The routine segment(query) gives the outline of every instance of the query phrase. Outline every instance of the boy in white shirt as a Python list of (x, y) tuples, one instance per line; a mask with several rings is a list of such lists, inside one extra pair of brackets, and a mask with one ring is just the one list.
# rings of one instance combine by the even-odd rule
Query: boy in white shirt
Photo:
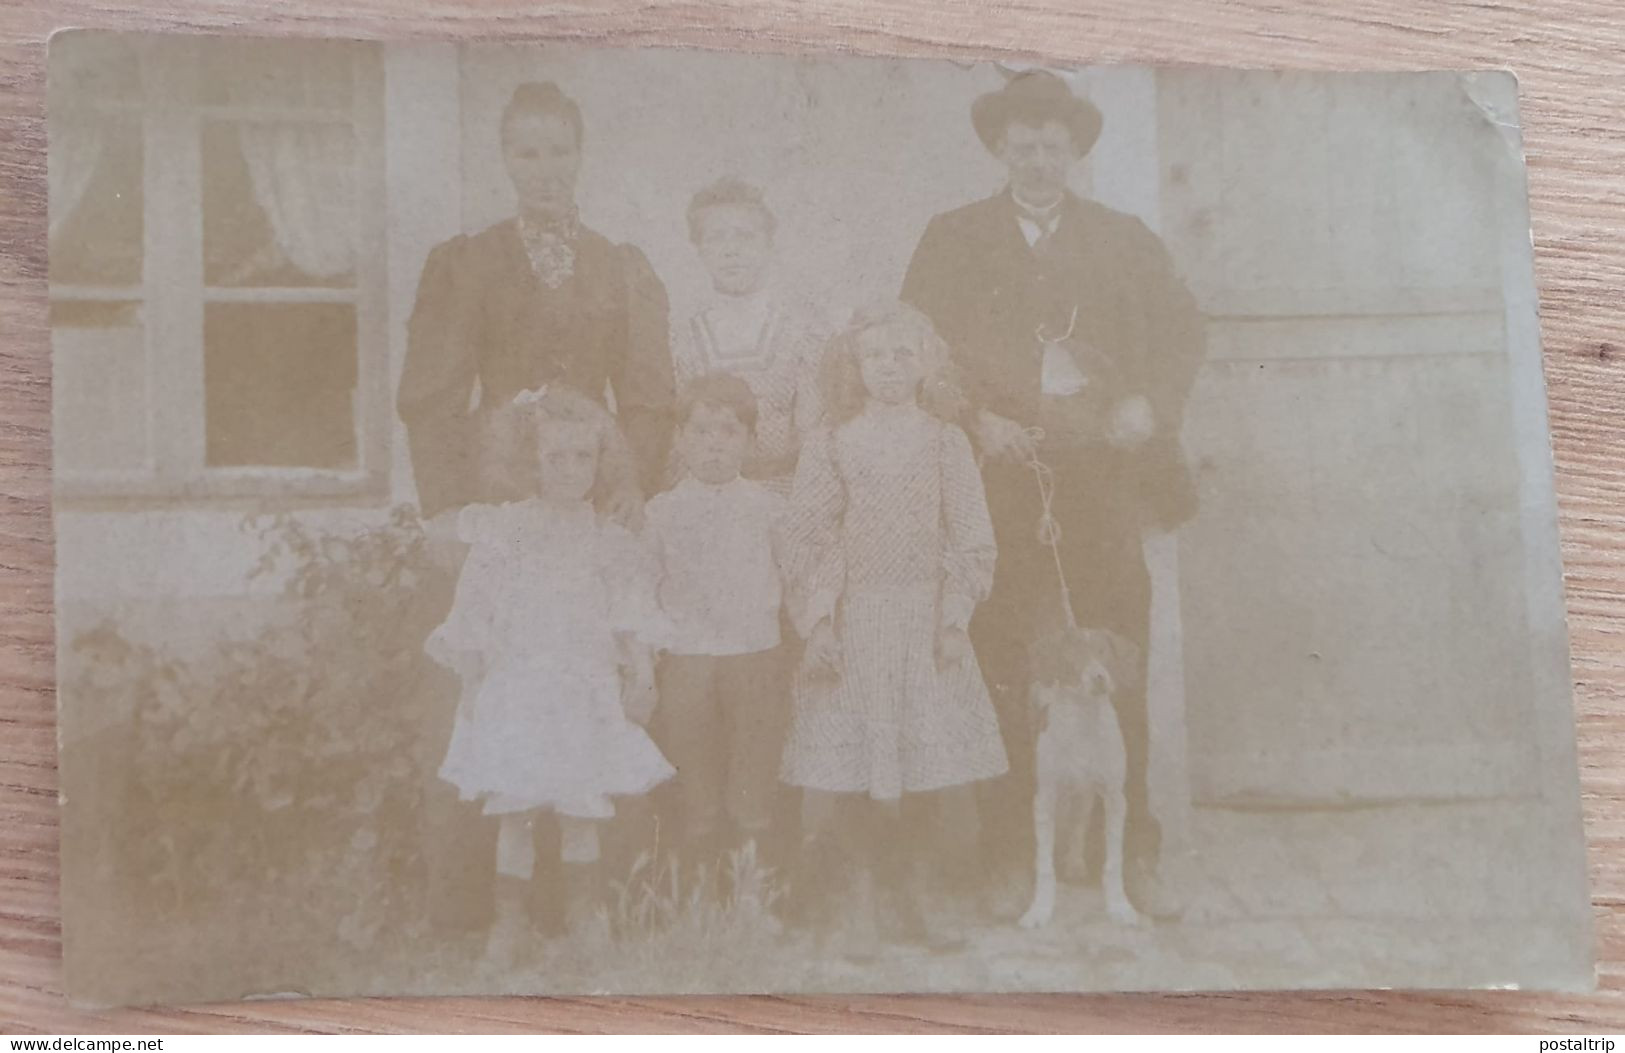
[(755, 840), (760, 848), (771, 826), (779, 790), (779, 767), (789, 716), (789, 696), (780, 632), (783, 591), (778, 555), (778, 524), (784, 499), (739, 473), (753, 446), (758, 404), (750, 386), (737, 376), (713, 371), (691, 381), (679, 396), (676, 446), (687, 470), (682, 480), (647, 504), (645, 533), (656, 567), (659, 600), (666, 625), (665, 655), (659, 667), (658, 738), (676, 771), (686, 857), (707, 865), (729, 846)]

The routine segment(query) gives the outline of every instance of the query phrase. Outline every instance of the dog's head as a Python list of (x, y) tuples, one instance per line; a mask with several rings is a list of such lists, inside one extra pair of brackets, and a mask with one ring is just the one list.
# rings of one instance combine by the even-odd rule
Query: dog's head
[(1140, 651), (1135, 644), (1108, 630), (1063, 627), (1042, 636), (1029, 647), (1029, 662), (1033, 700), (1043, 709), (1060, 697), (1107, 700), (1116, 692), (1133, 688), (1140, 678)]

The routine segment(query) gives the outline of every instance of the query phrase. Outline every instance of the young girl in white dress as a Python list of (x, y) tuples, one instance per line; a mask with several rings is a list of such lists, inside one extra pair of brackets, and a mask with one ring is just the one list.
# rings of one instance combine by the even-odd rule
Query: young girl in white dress
[(467, 506), (458, 514), (457, 535), (469, 545), (450, 614), (424, 645), (431, 656), (460, 674), (464, 692), (440, 776), (500, 820), (496, 857), (496, 914), (487, 951), (495, 958), (511, 961), (528, 934), (527, 898), (534, 865), (533, 819), (544, 810), (556, 813), (560, 830), (568, 921), (578, 929), (594, 915), (600, 825), (615, 814), (614, 796), (642, 795), (674, 773), (643, 728), (655, 705), (651, 654), (639, 635), (653, 617), (652, 584), (637, 540), (594, 508), (605, 501), (610, 467), (627, 456), (612, 418), (592, 399), (561, 386), (519, 395), (495, 422), (514, 442), (492, 444), (507, 467), (531, 475), (533, 498)]
[[(706, 304), (672, 330), (672, 354), (678, 389), (706, 373), (726, 372), (744, 379), (757, 399), (758, 411), (754, 448), (743, 467), (743, 475), (782, 495), (787, 494), (803, 436), (817, 426), (820, 414), (817, 381), (818, 362), (829, 334), (812, 309), (774, 289), (772, 275), (776, 221), (758, 188), (734, 178), (723, 178), (696, 192), (686, 212), (690, 237), (711, 281), (712, 295)], [(684, 470), (678, 457), (671, 465), (672, 482)]]
[[(1005, 773), (1007, 762), (996, 716), (966, 633), (971, 614), (991, 587), (996, 550), (981, 477), (965, 433), (952, 422), (961, 403), (947, 377), (945, 349), (924, 314), (890, 301), (860, 310), (825, 355), (824, 390), (827, 428), (813, 434), (803, 447), (791, 494), (785, 541), (798, 594), (793, 608), (807, 647), (795, 688), (793, 721), (782, 764), (783, 780), (804, 789), (808, 858), (816, 866), (841, 854), (854, 874), (857, 902), (841, 912), (856, 921), (857, 955), (865, 952), (874, 935), (873, 883), (896, 898), (890, 915), (902, 921), (904, 938), (938, 941), (920, 909), (904, 833), (923, 824), (901, 825), (904, 801), (941, 807), (950, 790)], [(804, 874), (806, 884), (827, 886), (833, 875)], [(830, 836), (845, 842), (845, 852), (831, 853)]]

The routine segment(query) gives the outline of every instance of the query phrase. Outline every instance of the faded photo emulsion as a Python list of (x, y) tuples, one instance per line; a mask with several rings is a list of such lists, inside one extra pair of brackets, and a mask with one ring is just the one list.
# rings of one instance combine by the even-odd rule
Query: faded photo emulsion
[(1056, 66), (490, 44), (69, 33), (53, 38), (49, 64), (49, 219), (65, 968), (69, 994), (87, 1004), (209, 1001), (273, 995), (1168, 990), (1306, 987), (1591, 987), (1593, 965), (1560, 566), (1515, 83), (1501, 73), (1321, 74)]

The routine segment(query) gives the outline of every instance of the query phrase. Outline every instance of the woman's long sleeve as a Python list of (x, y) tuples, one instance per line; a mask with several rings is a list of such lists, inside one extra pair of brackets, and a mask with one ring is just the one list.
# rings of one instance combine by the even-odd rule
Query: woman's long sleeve
[(424, 265), (407, 330), (407, 349), (397, 397), (397, 410), (405, 426), (421, 512), (426, 518), (476, 499), (479, 477), (478, 448), (469, 406), (479, 367), (476, 347), (478, 310), (473, 288), (467, 236), (457, 236), (433, 248)]
[(645, 490), (659, 483), (665, 468), (671, 428), (671, 411), (676, 397), (670, 341), (669, 302), (666, 290), (644, 254), (633, 245), (622, 245), (619, 250), (625, 274), (625, 330), (618, 361), (611, 364), (610, 383), (614, 393), (619, 423), (638, 462)]

